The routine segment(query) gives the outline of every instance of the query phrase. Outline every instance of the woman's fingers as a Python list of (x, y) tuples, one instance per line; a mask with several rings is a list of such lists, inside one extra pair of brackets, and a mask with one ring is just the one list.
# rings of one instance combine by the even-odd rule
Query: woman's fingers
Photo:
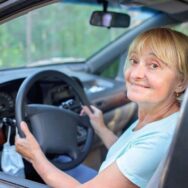
[(88, 115), (90, 118), (92, 114), (93, 114), (89, 108), (88, 106), (82, 106), (82, 108), (81, 115), (85, 114), (84, 113)]
[(26, 123), (22, 121), (20, 125), (21, 129), (25, 135), (25, 138), (21, 138), (17, 136), (15, 139), (15, 143), (17, 152), (18, 152), (27, 160), (31, 162), (35, 159), (37, 155), (41, 155), (42, 152), (39, 145), (37, 141), (30, 131)]
[(96, 107), (92, 105), (91, 104), (91, 108), (95, 111), (96, 111), (100, 110)]
[(27, 125), (23, 120), (20, 125), (21, 129), (25, 135), (27, 137), (31, 135), (31, 133)]

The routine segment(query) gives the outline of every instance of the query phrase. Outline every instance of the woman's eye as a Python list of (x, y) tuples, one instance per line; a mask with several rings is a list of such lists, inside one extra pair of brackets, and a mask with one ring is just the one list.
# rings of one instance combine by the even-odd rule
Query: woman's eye
[(158, 64), (152, 63), (150, 66), (150, 68), (155, 69), (159, 67)]
[(137, 64), (139, 62), (134, 59), (130, 59), (129, 62), (130, 60), (130, 64)]

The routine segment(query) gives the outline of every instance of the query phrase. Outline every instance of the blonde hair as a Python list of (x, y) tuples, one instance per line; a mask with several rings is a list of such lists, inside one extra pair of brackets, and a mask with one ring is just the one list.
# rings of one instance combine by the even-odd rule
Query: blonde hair
[(177, 31), (167, 28), (157, 28), (146, 31), (135, 38), (135, 39), (130, 46), (129, 49), (127, 58), (125, 68), (126, 69), (130, 55), (133, 51), (137, 53), (141, 53), (146, 47), (151, 49), (152, 51), (157, 57), (170, 66), (175, 66), (180, 74), (183, 80), (183, 82), (187, 83), (188, 81), (188, 36)]

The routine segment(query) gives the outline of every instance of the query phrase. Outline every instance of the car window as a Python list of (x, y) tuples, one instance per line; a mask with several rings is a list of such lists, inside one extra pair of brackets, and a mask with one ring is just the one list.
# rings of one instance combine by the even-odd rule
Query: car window
[(170, 26), (171, 28), (181, 32), (187, 35), (188, 35), (188, 22), (183, 22), (185, 23), (181, 23), (174, 25)]
[(102, 7), (83, 5), (78, 5), (58, 2), (60, 3), (51, 4), (33, 11), (27, 14), (10, 21), (0, 26), (0, 49), (1, 53), (0, 60), (0, 69), (15, 68), (29, 66), (38, 66), (46, 64), (65, 63), (74, 62), (72, 63), (83, 62), (102, 48), (117, 38), (129, 29), (139, 24), (150, 15), (144, 16), (144, 13), (141, 17), (139, 11), (135, 11), (122, 10), (131, 14), (133, 14), (136, 19), (131, 20), (131, 26), (128, 28), (119, 28), (111, 29), (95, 27), (89, 24), (89, 19), (93, 10), (101, 10)]
[[(103, 76), (109, 78), (116, 78), (118, 75), (118, 79), (124, 79), (123, 74), (117, 75), (118, 74), (118, 70), (122, 72), (123, 71), (122, 68), (123, 66), (120, 67), (120, 63), (121, 63), (125, 64), (124, 63), (124, 61), (122, 62), (122, 59), (121, 59), (123, 56), (123, 61), (125, 59), (124, 55), (125, 55), (127, 54), (122, 54), (114, 60), (113, 63), (112, 63), (101, 72), (101, 76)], [(175, 24), (167, 26), (168, 27), (172, 28), (173, 29), (183, 33), (187, 35), (188, 35), (188, 22), (184, 22), (184, 23)]]

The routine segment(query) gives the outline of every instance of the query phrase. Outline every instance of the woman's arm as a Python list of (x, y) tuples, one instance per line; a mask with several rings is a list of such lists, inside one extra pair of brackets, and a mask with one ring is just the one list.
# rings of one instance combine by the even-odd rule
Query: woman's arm
[(26, 124), (27, 123), (22, 122), (21, 124), (21, 128), (24, 133), (26, 137), (22, 138), (16, 137), (16, 148), (19, 153), (21, 153), (24, 158), (31, 162), (33, 166), (38, 173), (42, 178), (50, 187), (59, 188), (94, 188), (102, 187), (106, 188), (137, 188), (137, 186), (131, 182), (121, 173), (116, 164), (117, 163), (114, 163), (108, 167), (99, 174), (96, 177), (84, 184), (81, 184), (76, 180), (70, 176), (63, 172), (57, 168), (51, 163), (49, 162), (43, 153), (39, 145), (34, 137), (30, 132)]
[[(54, 166), (48, 161), (41, 159), (41, 161), (35, 162), (33, 166), (49, 186), (56, 188), (107, 188), (138, 188), (138, 187), (126, 178), (119, 170), (115, 162), (114, 164), (113, 164), (96, 176), (96, 177), (89, 181), (84, 184), (81, 184), (71, 177), (58, 169), (54, 168)], [(43, 161), (42, 163), (40, 162)], [(45, 174), (40, 174), (43, 173)]]
[(127, 178), (122, 174), (118, 168), (118, 167), (115, 162), (113, 164), (108, 167), (104, 170), (98, 175), (93, 179), (82, 185), (78, 186), (78, 188), (137, 188), (139, 187), (134, 184)]
[(76, 180), (70, 176), (64, 173), (57, 168), (51, 163), (50, 163), (46, 157), (43, 153), (38, 143), (34, 137), (29, 130), (26, 123), (22, 121), (21, 126), (21, 128), (25, 135), (25, 138), (21, 138), (17, 136), (15, 140), (16, 149), (24, 158), (30, 162), (41, 177), (50, 187), (69, 187), (69, 188), (78, 186), (80, 183)]
[(91, 106), (93, 110), (93, 112), (91, 112), (89, 108), (87, 106), (83, 106), (81, 114), (85, 113), (89, 116), (90, 120), (91, 123), (94, 129), (96, 134), (100, 137), (104, 144), (108, 149), (117, 141), (118, 137), (109, 129), (107, 127), (104, 122), (102, 111), (97, 108), (93, 106)]
[(44, 155), (45, 154), (37, 156), (36, 156), (35, 160), (32, 161), (32, 164), (35, 169), (37, 172), (39, 174), (46, 184), (47, 184), (51, 187), (57, 188), (61, 187), (64, 188), (72, 188), (76, 187), (81, 184), (75, 179), (63, 172), (57, 168), (51, 163), (50, 163)]

